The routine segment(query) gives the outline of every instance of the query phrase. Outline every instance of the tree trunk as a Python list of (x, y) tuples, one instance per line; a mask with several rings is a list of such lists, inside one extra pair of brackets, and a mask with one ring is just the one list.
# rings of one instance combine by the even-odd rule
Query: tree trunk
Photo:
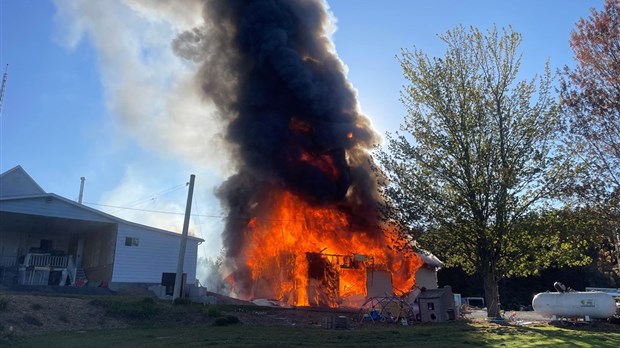
[(494, 318), (500, 318), (500, 309), (498, 280), (493, 269), (493, 265), (489, 265), (485, 271), (482, 275), (483, 279), (485, 295), (485, 303), (487, 307), (487, 317)]

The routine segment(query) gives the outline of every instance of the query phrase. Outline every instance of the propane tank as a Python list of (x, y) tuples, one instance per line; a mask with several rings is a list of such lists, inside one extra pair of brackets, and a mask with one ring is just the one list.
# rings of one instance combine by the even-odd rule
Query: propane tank
[(567, 292), (555, 293), (547, 292), (537, 294), (533, 299), (532, 304), (534, 311), (544, 315), (552, 315), (564, 317), (586, 317), (604, 319), (608, 318), (614, 315), (616, 311), (615, 299), (608, 294), (601, 292)]

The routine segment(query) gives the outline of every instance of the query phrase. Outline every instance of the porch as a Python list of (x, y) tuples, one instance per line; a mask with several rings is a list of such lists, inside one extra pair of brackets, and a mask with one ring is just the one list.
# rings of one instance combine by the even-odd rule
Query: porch
[(111, 279), (117, 229), (117, 224), (101, 222), (5, 212), (0, 212), (0, 284), (7, 285), (87, 285), (96, 286), (102, 282)]

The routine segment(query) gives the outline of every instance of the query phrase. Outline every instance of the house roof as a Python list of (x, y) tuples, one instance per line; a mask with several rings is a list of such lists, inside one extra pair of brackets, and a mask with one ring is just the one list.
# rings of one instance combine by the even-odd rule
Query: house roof
[[(83, 210), (99, 216), (109, 221), (137, 227), (155, 232), (175, 235), (180, 236), (179, 233), (148, 226), (128, 221), (87, 206), (68, 199), (53, 193), (47, 193), (19, 166), (18, 166), (0, 175), (0, 188), (4, 187), (5, 183), (9, 184), (11, 180), (24, 183), (23, 187), (25, 188), (20, 195), (14, 188), (11, 195), (0, 195), (0, 203), (22, 200), (30, 200), (43, 198), (48, 199), (56, 199), (77, 209)], [(192, 236), (188, 236), (188, 238), (202, 242), (205, 240)], [(0, 211), (4, 210), (2, 204), (0, 204)], [(8, 177), (9, 181), (5, 181)]]
[(46, 193), (26, 171), (19, 165), (18, 165), (0, 174), (0, 197), (35, 195)]
[(440, 268), (444, 266), (444, 263), (431, 253), (425, 250), (421, 249), (417, 252), (418, 255), (422, 260), (425, 265), (436, 268)]
[(449, 294), (445, 288), (439, 288), (437, 289), (426, 289), (420, 293), (421, 294), (417, 297), (420, 299), (433, 299), (440, 298)]
[[(30, 200), (42, 198), (47, 198), (56, 199), (74, 207), (75, 208), (84, 210), (97, 215), (107, 220), (114, 222), (137, 227), (155, 232), (180, 236), (180, 234), (178, 233), (132, 222), (120, 218), (87, 206), (73, 201), (53, 193), (45, 193), (47, 194), (6, 197), (0, 197), (0, 211), (4, 210), (1, 203), (6, 202), (20, 200)], [(188, 236), (188, 238), (202, 242), (204, 242), (204, 240), (200, 238), (192, 236)]]

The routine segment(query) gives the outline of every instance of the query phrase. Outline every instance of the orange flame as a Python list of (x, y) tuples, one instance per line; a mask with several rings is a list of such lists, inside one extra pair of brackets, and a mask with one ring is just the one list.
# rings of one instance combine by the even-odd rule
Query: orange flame
[[(390, 245), (394, 236), (392, 232), (383, 233), (375, 227), (370, 227), (367, 231), (359, 230), (351, 226), (347, 215), (334, 207), (314, 207), (288, 192), (274, 192), (272, 197), (267, 201), (270, 206), (263, 210), (263, 214), (254, 218), (246, 225), (243, 254), (252, 276), (252, 297), (257, 298), (277, 299), (286, 304), (303, 306), (314, 305), (326, 305), (335, 307), (344, 303), (357, 304), (366, 298), (366, 273), (375, 270), (391, 271), (394, 289), (408, 290), (413, 284), (415, 272), (422, 262), (418, 256), (409, 251), (398, 251)], [(308, 275), (318, 271), (322, 275), (313, 277)]]

